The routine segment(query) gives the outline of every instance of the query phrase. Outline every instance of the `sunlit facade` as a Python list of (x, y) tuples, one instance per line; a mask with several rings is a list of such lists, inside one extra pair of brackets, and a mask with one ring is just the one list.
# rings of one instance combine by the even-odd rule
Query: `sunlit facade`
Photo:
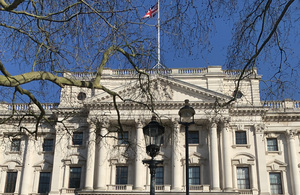
[[(118, 93), (126, 102), (122, 102), (118, 97), (117, 103), (113, 105), (113, 97), (100, 90), (65, 86), (61, 91), (61, 98), (59, 104), (43, 104), (47, 116), (59, 122), (53, 123), (44, 122), (39, 125), (37, 134), (29, 134), (37, 129), (33, 117), (20, 118), (16, 114), (28, 111), (38, 112), (33, 105), (17, 104), (13, 105), (4, 103), (0, 104), (0, 120), (6, 119), (15, 107), (16, 115), (0, 126), (1, 149), (0, 158), (0, 194), (35, 194), (70, 195), (74, 194), (91, 195), (149, 194), (150, 184), (149, 168), (141, 161), (150, 158), (146, 153), (142, 128), (149, 122), (153, 113), (143, 103), (149, 103), (152, 97), (154, 110), (159, 118), (159, 122), (166, 128), (160, 152), (155, 158), (164, 162), (157, 167), (156, 182), (156, 194), (185, 195), (185, 168), (186, 164), (184, 127), (179, 124), (178, 110), (184, 105), (184, 99), (189, 99), (191, 105), (195, 110), (195, 123), (189, 127), (189, 186), (191, 194), (225, 194), (260, 194), (264, 195), (271, 194), (300, 195), (300, 101), (285, 100), (281, 101), (261, 101), (259, 87), (261, 76), (255, 72), (245, 71), (246, 78), (239, 83), (239, 90), (235, 90), (241, 70), (224, 70), (219, 66), (210, 66), (206, 68), (190, 68), (146, 71), (150, 76), (151, 83), (148, 87), (144, 76), (139, 83), (137, 73), (132, 70), (105, 70), (100, 82), (109, 89)], [(65, 73), (65, 77), (91, 81), (95, 77), (95, 73)], [(141, 86), (146, 91), (150, 89), (151, 95), (142, 94)], [(237, 98), (235, 102), (230, 102), (233, 96)], [(121, 132), (118, 121), (122, 124)]]

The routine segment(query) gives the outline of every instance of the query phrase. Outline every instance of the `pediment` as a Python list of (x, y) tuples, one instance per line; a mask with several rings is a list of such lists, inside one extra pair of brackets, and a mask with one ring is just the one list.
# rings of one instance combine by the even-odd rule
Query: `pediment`
[(285, 170), (287, 166), (287, 164), (283, 162), (276, 159), (277, 160), (272, 161), (268, 163), (267, 164), (267, 169), (270, 171), (272, 171)]
[(35, 165), (32, 166), (36, 168), (34, 169), (47, 170), (51, 169), (53, 165), (51, 165), (53, 164), (45, 160), (41, 161), (40, 162), (35, 164)]
[[(159, 102), (181, 102), (186, 99), (189, 99), (190, 101), (211, 103), (215, 102), (217, 98), (219, 102), (230, 101), (231, 97), (215, 91), (210, 90), (200, 86), (182, 81), (178, 79), (170, 78), (163, 76), (154, 76), (156, 77), (151, 79), (150, 87), (151, 95), (154, 101)], [(149, 99), (137, 83), (122, 85), (111, 90), (118, 94), (124, 99), (140, 102), (147, 102)], [(89, 104), (108, 102), (112, 102), (112, 96), (111, 96), (104, 92), (96, 95), (90, 99), (85, 102)], [(148, 83), (144, 82), (141, 85), (144, 90), (148, 90)]]

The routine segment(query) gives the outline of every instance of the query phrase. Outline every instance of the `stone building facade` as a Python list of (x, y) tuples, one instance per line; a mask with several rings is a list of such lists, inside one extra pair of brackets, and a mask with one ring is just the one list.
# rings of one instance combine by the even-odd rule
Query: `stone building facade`
[[(154, 111), (159, 117), (159, 122), (166, 128), (161, 149), (156, 159), (163, 160), (163, 164), (158, 167), (156, 177), (156, 193), (174, 195), (185, 194), (185, 137), (184, 128), (178, 122), (178, 111), (184, 104), (184, 99), (189, 99), (191, 105), (195, 110), (195, 124), (189, 126), (189, 150), (190, 194), (271, 194), (300, 195), (300, 107), (300, 101), (285, 100), (281, 101), (261, 101), (259, 87), (261, 76), (255, 72), (246, 72), (247, 77), (239, 83), (239, 91), (235, 90), (241, 70), (224, 70), (219, 66), (210, 66), (206, 68), (190, 68), (147, 71), (151, 81), (150, 88), (145, 83), (145, 77), (138, 82), (137, 74), (132, 70), (105, 70), (101, 81), (103, 85), (119, 94), (125, 101), (118, 100), (113, 104), (113, 97), (99, 90), (66, 86), (61, 91), (61, 98), (59, 104), (43, 104), (47, 117), (57, 119), (56, 123), (43, 122), (38, 127), (38, 133), (32, 135), (28, 132), (36, 130), (36, 124), (32, 117), (19, 118), (17, 113), (34, 112), (38, 111), (34, 106), (22, 104), (0, 104), (0, 120), (6, 119), (13, 111), (17, 114), (5, 123), (1, 124), (0, 135), (1, 148), (0, 159), (0, 194), (51, 194), (55, 195), (90, 194), (106, 195), (129, 194), (148, 194), (150, 183), (149, 168), (141, 162), (149, 158), (146, 153), (142, 128), (149, 122), (153, 113), (144, 105), (152, 98)], [(65, 73), (65, 77), (86, 80), (93, 79), (95, 75), (91, 73)], [(151, 95), (142, 94), (141, 85), (143, 89), (151, 89)], [(238, 100), (230, 102), (233, 96)], [(122, 131), (118, 122), (122, 124)]]

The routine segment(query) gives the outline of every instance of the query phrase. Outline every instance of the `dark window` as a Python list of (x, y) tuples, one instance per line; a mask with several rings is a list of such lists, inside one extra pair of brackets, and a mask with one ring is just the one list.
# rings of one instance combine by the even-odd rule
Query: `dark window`
[(127, 184), (128, 172), (128, 167), (126, 166), (117, 166), (116, 169), (116, 184)]
[(237, 181), (238, 189), (250, 189), (249, 171), (249, 168), (247, 167), (237, 167)]
[(246, 131), (237, 131), (235, 132), (236, 140), (236, 144), (247, 144), (247, 138)]
[(83, 143), (83, 133), (81, 132), (74, 132), (73, 135), (72, 139), (73, 143), (73, 145), (82, 145)]
[(188, 143), (191, 144), (198, 144), (199, 142), (199, 132), (197, 131), (189, 131), (188, 134)]
[(7, 172), (6, 182), (5, 189), (5, 193), (14, 193), (15, 191), (16, 182), (17, 176), (17, 172)]
[(80, 188), (81, 172), (81, 167), (71, 167), (70, 170), (69, 184), (69, 188)]
[(190, 166), (189, 169), (189, 184), (192, 185), (200, 185), (200, 167), (198, 166)]
[(267, 150), (270, 151), (278, 151), (277, 139), (275, 138), (267, 138)]
[(11, 151), (20, 151), (20, 146), (21, 140), (19, 139), (13, 139), (12, 142), (11, 147)]
[(44, 139), (43, 147), (43, 151), (53, 151), (54, 140), (52, 139)]
[(128, 135), (129, 135), (128, 131), (122, 131), (124, 132), (119, 132), (118, 135), (118, 142), (119, 146), (121, 144), (128, 144)]
[(78, 100), (85, 100), (86, 98), (86, 93), (82, 92), (80, 92), (77, 97)]
[(38, 193), (43, 193), (48, 194), (50, 190), (50, 183), (51, 173), (49, 172), (40, 172), (39, 185), (38, 189)]
[(281, 173), (269, 173), (270, 182), (271, 194), (282, 194), (282, 188), (281, 177)]
[(155, 177), (156, 181), (156, 185), (164, 185), (164, 168), (160, 166), (156, 168), (156, 173)]

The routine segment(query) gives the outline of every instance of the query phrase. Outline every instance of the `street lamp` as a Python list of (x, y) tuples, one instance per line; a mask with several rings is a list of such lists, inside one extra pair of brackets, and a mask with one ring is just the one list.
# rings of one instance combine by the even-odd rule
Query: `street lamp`
[(146, 147), (146, 151), (149, 156), (151, 156), (151, 160), (143, 160), (143, 163), (145, 163), (149, 165), (151, 177), (150, 195), (154, 195), (155, 193), (155, 180), (156, 168), (158, 164), (162, 164), (164, 160), (154, 160), (154, 158), (159, 152), (164, 132), (164, 127), (159, 124), (156, 120), (156, 116), (153, 116), (150, 123), (144, 127), (143, 128), (143, 132), (145, 139)]
[(189, 195), (189, 147), (188, 140), (189, 134), (188, 129), (189, 125), (194, 124), (194, 119), (195, 111), (189, 104), (189, 100), (185, 100), (185, 106), (180, 109), (179, 111), (180, 121), (179, 119), (179, 124), (181, 124), (185, 126), (185, 142), (186, 164), (186, 195)]

